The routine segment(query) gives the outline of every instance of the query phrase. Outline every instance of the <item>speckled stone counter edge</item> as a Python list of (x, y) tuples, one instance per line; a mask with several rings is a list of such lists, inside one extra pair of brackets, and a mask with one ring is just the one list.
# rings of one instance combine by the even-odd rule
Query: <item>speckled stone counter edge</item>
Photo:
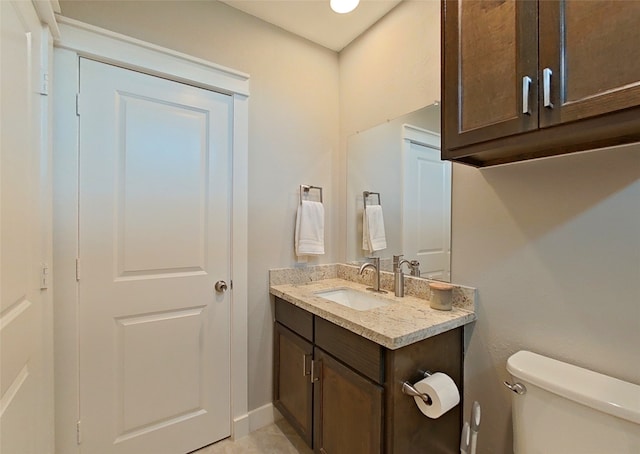
[[(358, 274), (359, 267), (355, 265), (343, 264), (329, 264), (321, 265), (307, 266), (296, 268), (269, 269), (269, 278), (270, 286), (287, 284), (294, 285), (306, 284), (326, 279), (333, 279), (338, 278), (366, 285), (371, 285), (373, 271), (368, 268), (362, 276)], [(463, 286), (452, 283), (454, 287), (452, 294), (452, 306), (474, 312), (476, 311), (476, 289), (471, 287)], [(430, 301), (431, 295), (429, 283), (437, 281), (405, 275), (405, 294)], [(382, 271), (380, 287), (393, 293), (394, 277), (392, 272)]]

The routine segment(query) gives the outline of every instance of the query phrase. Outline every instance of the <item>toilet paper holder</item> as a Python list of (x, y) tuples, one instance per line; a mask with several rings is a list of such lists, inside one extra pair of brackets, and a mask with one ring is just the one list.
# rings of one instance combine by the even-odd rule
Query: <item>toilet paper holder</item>
[[(431, 398), (428, 394), (419, 392), (410, 382), (404, 381), (402, 384), (402, 391), (403, 393), (413, 397), (419, 397), (424, 401), (426, 405), (432, 405), (433, 402)], [(428, 377), (432, 375), (432, 373), (428, 371), (420, 371), (424, 378)]]

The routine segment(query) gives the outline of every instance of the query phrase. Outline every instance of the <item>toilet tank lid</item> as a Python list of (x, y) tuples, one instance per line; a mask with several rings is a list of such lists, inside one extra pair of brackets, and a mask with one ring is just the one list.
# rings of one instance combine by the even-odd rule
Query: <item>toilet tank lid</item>
[(511, 356), (507, 362), (507, 370), (514, 377), (530, 383), (543, 389), (600, 411), (640, 424), (640, 386), (569, 364), (527, 351), (519, 351)]

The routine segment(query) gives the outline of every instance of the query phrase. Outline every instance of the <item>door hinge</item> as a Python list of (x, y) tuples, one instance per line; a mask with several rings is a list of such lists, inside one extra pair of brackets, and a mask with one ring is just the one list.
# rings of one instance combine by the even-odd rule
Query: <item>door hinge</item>
[(81, 434), (81, 422), (79, 419), (76, 424), (77, 443), (79, 445), (80, 445), (82, 441)]
[(76, 96), (76, 115), (79, 116), (80, 116), (80, 93), (77, 93)]
[(76, 274), (76, 281), (79, 281), (80, 279), (80, 259), (78, 258), (76, 258), (76, 264), (75, 268)]
[(38, 92), (42, 95), (46, 95), (45, 96), (49, 94), (49, 75), (47, 71), (43, 70), (41, 70), (40, 91)]

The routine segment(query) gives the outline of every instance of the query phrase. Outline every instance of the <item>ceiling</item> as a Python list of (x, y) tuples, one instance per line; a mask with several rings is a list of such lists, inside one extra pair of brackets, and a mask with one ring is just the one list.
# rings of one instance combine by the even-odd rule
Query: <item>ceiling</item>
[(352, 13), (342, 14), (333, 13), (329, 5), (329, 0), (220, 0), (228, 5), (330, 49), (338, 52), (370, 27), (402, 0), (361, 0), (359, 5)]

